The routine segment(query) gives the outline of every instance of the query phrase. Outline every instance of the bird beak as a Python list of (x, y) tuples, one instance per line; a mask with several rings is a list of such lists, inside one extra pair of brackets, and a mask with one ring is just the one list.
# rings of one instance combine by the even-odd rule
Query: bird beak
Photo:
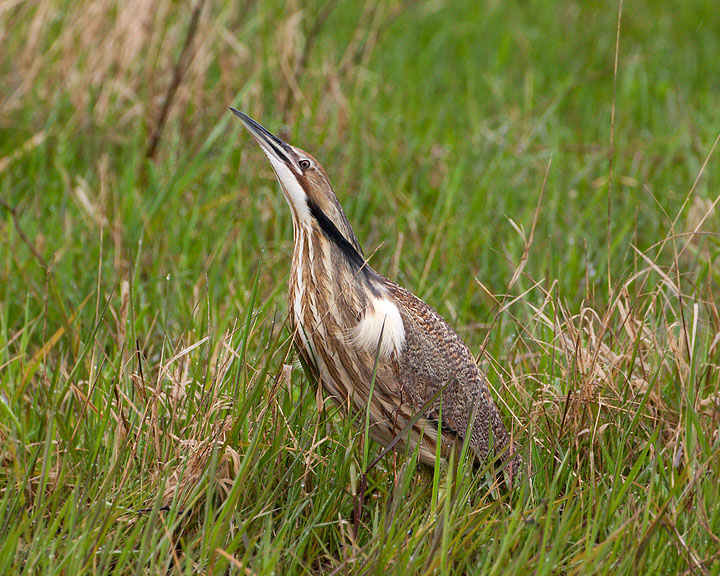
[(294, 166), (286, 152), (290, 147), (254, 120), (245, 114), (231, 107), (230, 109), (243, 123), (245, 127), (255, 139), (261, 148), (270, 159), (275, 159), (290, 167)]

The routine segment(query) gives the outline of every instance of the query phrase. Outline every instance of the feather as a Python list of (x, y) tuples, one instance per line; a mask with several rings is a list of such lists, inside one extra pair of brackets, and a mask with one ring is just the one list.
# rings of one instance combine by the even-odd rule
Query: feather
[(380, 359), (387, 359), (392, 353), (399, 359), (405, 339), (405, 331), (403, 322), (397, 304), (386, 298), (372, 298), (365, 310), (365, 314), (360, 321), (351, 331), (350, 338), (352, 343), (364, 351), (374, 355), (378, 351)]

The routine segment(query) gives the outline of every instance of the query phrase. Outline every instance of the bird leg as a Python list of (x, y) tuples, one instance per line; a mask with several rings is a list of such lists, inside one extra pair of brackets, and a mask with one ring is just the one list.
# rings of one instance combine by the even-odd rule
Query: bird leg
[(360, 487), (359, 494), (355, 496), (355, 502), (353, 514), (353, 521), (354, 537), (357, 539), (359, 531), (364, 503), (364, 497), (367, 484), (367, 476), (364, 470), (360, 475)]

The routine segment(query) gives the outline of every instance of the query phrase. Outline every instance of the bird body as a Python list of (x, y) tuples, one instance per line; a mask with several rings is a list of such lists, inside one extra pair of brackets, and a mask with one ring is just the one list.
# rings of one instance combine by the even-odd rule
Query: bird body
[[(311, 155), (280, 140), (243, 113), (233, 110), (257, 141), (271, 163), (293, 215), (294, 246), (289, 284), (289, 316), (295, 344), (306, 368), (322, 386), (326, 394), (352, 416), (369, 414), (369, 435), (385, 447), (404, 431), (396, 446), (418, 449), (419, 460), (434, 465), (439, 440), (441, 457), (446, 458), (453, 446), (463, 441), (469, 432), (468, 444), (479, 460), (485, 460), (492, 452), (503, 460), (512, 454), (511, 440), (490, 394), (484, 377), (468, 348), (442, 317), (424, 302), (371, 268), (333, 190), (324, 169)], [(425, 411), (419, 419), (414, 417), (421, 410)]]

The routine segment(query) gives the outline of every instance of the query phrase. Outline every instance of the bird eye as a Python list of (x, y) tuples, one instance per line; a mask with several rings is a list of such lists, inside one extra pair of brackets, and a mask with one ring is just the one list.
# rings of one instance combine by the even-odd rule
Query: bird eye
[(309, 160), (305, 159), (301, 159), (298, 164), (300, 168), (304, 170), (310, 168), (311, 164)]

